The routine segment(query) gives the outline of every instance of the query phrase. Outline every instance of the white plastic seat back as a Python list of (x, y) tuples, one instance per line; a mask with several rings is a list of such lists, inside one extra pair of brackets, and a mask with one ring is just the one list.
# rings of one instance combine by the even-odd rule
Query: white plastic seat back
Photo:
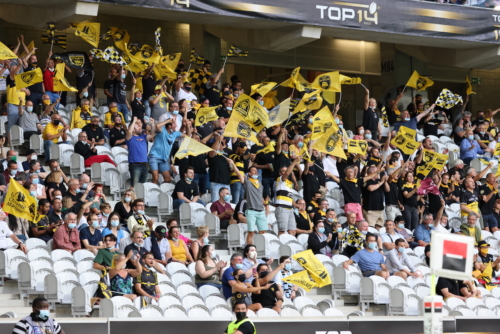
[(259, 317), (280, 317), (280, 316), (275, 310), (266, 308), (262, 308), (256, 312), (256, 315)]

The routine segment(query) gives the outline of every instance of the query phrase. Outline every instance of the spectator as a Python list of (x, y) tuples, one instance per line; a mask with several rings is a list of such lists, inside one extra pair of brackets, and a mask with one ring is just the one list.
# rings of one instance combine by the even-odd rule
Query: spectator
[(213, 286), (219, 289), (222, 287), (221, 280), (222, 276), (224, 272), (224, 268), (228, 263), (224, 261), (215, 262), (215, 251), (212, 246), (207, 244), (200, 248), (200, 252), (199, 252), (195, 266), (196, 275), (195, 276), (195, 282), (198, 288), (204, 285), (208, 285)]
[[(114, 256), (114, 266), (109, 270), (110, 288), (113, 296), (122, 296), (127, 298), (133, 301), (137, 298), (137, 295), (133, 293), (133, 289), (132, 282), (131, 278), (136, 279), (141, 276), (142, 272), (142, 267), (139, 262), (139, 255), (133, 255), (133, 252), (130, 252), (126, 257), (125, 254), (119, 253)], [(131, 261), (134, 265), (136, 269), (126, 269), (126, 262)]]
[(160, 121), (160, 116), (161, 116), (167, 113), (168, 102), (170, 102), (174, 100), (172, 96), (166, 93), (166, 86), (164, 86), (166, 80), (164, 80), (157, 85), (156, 84), (154, 91), (154, 95), (149, 98), (149, 103), (151, 110), (151, 118), (158, 122)]
[(78, 229), (76, 228), (77, 222), (77, 215), (71, 212), (67, 214), (64, 218), (64, 224), (58, 227), (53, 236), (53, 250), (62, 249), (72, 253), (77, 250), (81, 249), (81, 246)]
[(396, 123), (393, 128), (392, 133), (392, 137), (395, 137), (400, 127), (403, 126), (415, 130), (417, 129), (417, 123), (434, 109), (435, 105), (436, 104), (432, 104), (431, 106), (419, 114), (414, 117), (410, 118), (410, 113), (406, 110), (401, 112), (401, 121)]
[(495, 261), (492, 254), (488, 254), (490, 245), (486, 241), (482, 240), (478, 244), (478, 248), (479, 252), (474, 255), (474, 269), (473, 274), (474, 278), (480, 279), (487, 283), (491, 282), (492, 278), (495, 277), (495, 271), (500, 271), (500, 256)]
[[(111, 129), (115, 127), (117, 123), (116, 122), (116, 118), (120, 116), (120, 124), (124, 124), (127, 122), (126, 121), (122, 113), (118, 111), (118, 107), (116, 102), (112, 102), (107, 106), (109, 107), (109, 111), (105, 114), (104, 125), (107, 129)], [(142, 117), (141, 122), (143, 119)]]
[(248, 224), (245, 216), (246, 206), (246, 201), (247, 200), (243, 199), (236, 205), (232, 218), (239, 224), (243, 224), (247, 225)]
[(476, 213), (472, 212), (468, 215), (467, 219), (467, 223), (462, 223), (460, 226), (460, 234), (474, 238), (474, 245), (477, 246), (482, 239), (481, 234), (481, 228), (477, 226), (477, 220), (478, 216)]
[(20, 102), (18, 106), (19, 108), (19, 127), (23, 128), (24, 134), (24, 139), (29, 140), (32, 134), (36, 134), (36, 135), (40, 134), (43, 129), (39, 122), (38, 117), (34, 112), (33, 101), (26, 101), (25, 109), (23, 106), (23, 98), (19, 96)]
[[(283, 292), (285, 297), (293, 301), (296, 297), (296, 291), (298, 291), (298, 286), (290, 283), (288, 282), (282, 281)], [(281, 256), (279, 260), (280, 264), (284, 263), (284, 268), (280, 273), (282, 278), (284, 278), (292, 275), (292, 265), (291, 258), (288, 256)]]
[(267, 198), (267, 197), (272, 198), (274, 197), (274, 171), (273, 167), (275, 151), (273, 146), (267, 150), (266, 149), (270, 142), (270, 138), (266, 136), (262, 136), (262, 144), (265, 149), (261, 149), (261, 147), (256, 145), (252, 146), (252, 150), (254, 146), (259, 150), (255, 154), (255, 158), (253, 161), (252, 166), (257, 168), (259, 172), (259, 177), (264, 187), (264, 197)]
[[(120, 245), (120, 243), (125, 237), (124, 231), (119, 227), (120, 225), (119, 221), (120, 217), (118, 213), (116, 212), (112, 212), (107, 218), (107, 223), (105, 228), (101, 231), (103, 238), (106, 236), (111, 234), (115, 236), (117, 245)], [(101, 225), (102, 227), (102, 222)]]
[[(127, 246), (124, 249), (123, 253), (128, 255), (131, 250), (134, 254), (138, 254), (141, 258), (144, 254), (148, 253), (144, 246), (144, 233), (139, 231), (137, 228), (137, 230), (133, 232), (130, 236), (131, 243)], [(130, 260), (127, 263), (127, 268), (130, 269), (134, 269), (136, 268)]]
[(185, 74), (179, 77), (178, 79), (175, 83), (174, 92), (176, 95), (176, 101), (185, 100), (192, 101), (197, 99), (196, 94), (195, 96), (192, 92), (192, 87), (191, 83), (187, 78), (189, 73), (185, 73)]
[(115, 166), (117, 166), (115, 162), (106, 154), (98, 155), (97, 152), (96, 144), (93, 140), (89, 145), (87, 142), (87, 133), (83, 131), (79, 133), (78, 138), (79, 141), (75, 144), (74, 148), (74, 152), (80, 155), (84, 158), (84, 164), (86, 168), (90, 167), (95, 163), (99, 163), (99, 164), (104, 162), (112, 164)]
[(121, 253), (118, 253), (117, 240), (116, 236), (112, 234), (109, 234), (103, 237), (104, 243), (104, 247), (98, 250), (96, 255), (94, 259), (93, 268), (99, 270), (104, 270), (108, 271), (112, 269), (113, 257)]
[(154, 256), (155, 261), (165, 266), (171, 261), (172, 255), (169, 242), (166, 237), (166, 228), (163, 226), (157, 226), (154, 231), (149, 237), (144, 240), (144, 248)]
[(80, 107), (78, 107), (74, 110), (72, 111), (72, 115), (71, 130), (75, 128), (77, 128), (81, 129), (86, 125), (90, 123), (91, 123), (92, 114), (90, 110), (91, 110), (90, 101), (87, 99), (82, 99), (80, 103)]
[[(134, 117), (127, 131), (126, 138), (126, 144), (129, 150), (129, 170), (131, 177), (130, 185), (132, 190), (136, 183), (145, 183), (147, 178), (148, 170), (147, 165), (148, 159), (147, 157), (148, 147), (147, 141), (153, 141), (157, 131), (151, 131), (151, 134), (143, 134), (142, 126), (142, 122)], [(154, 122), (152, 119), (151, 125), (153, 128)]]
[[(171, 218), (167, 220), (167, 230), (168, 230), (173, 226), (179, 226), (178, 222), (175, 218)], [(189, 245), (194, 241), (190, 239), (181, 234), (180, 233), (179, 239), (183, 240), (185, 244), (189, 246)], [(167, 238), (168, 236), (168, 231), (167, 233)]]
[(405, 239), (400, 238), (394, 241), (395, 247), (386, 253), (386, 265), (391, 275), (399, 276), (406, 280), (410, 276), (414, 278), (418, 278), (421, 277), (421, 272), (416, 270), (406, 254), (405, 251), (407, 245)]
[(314, 226), (306, 210), (305, 211), (306, 206), (306, 202), (302, 199), (298, 199), (295, 204), (296, 208), (294, 209), (295, 219), (297, 227), (296, 231), (297, 235), (304, 234), (308, 234), (312, 232), (313, 232)]
[(133, 214), (129, 217), (127, 222), (128, 230), (132, 231), (133, 227), (137, 224), (145, 228), (145, 235), (147, 238), (156, 227), (154, 223), (153, 219), (146, 215), (144, 210), (145, 208), (145, 203), (143, 199), (135, 199), (132, 205), (133, 210)]
[[(314, 208), (310, 211), (315, 214), (313, 214), (313, 222), (316, 222), (320, 220), (324, 220), (326, 217), (326, 213), (328, 210), (328, 200), (324, 199), (321, 199), (317, 200), (318, 204), (318, 208)], [(355, 224), (355, 219), (354, 222)]]
[[(17, 124), (19, 119), (19, 105), (22, 98), (22, 104), (23, 104), (27, 96), (31, 95), (30, 89), (26, 87), (21, 89), (16, 88), (15, 80), (15, 76), (19, 73), (22, 68), (22, 65), (13, 65), (13, 62), (11, 60), (10, 72), (6, 79), (7, 107), (7, 116), (8, 120), (6, 128), (6, 132), (9, 137), (9, 143), (10, 141), (10, 127)], [(32, 105), (37, 105), (37, 99), (29, 98), (30, 101), (36, 101)], [(34, 52), (35, 50), (31, 51)]]
[(293, 185), (289, 178), (294, 168), (300, 161), (300, 157), (298, 157), (287, 167), (280, 167), (279, 176), (275, 184), (276, 195), (274, 200), (276, 208), (275, 213), (278, 224), (279, 235), (286, 233), (296, 236), (296, 223), (293, 210), (293, 200), (291, 197)]
[[(239, 171), (243, 173), (247, 173), (250, 161), (250, 155), (247, 149), (246, 142), (241, 141), (236, 144), (236, 148), (234, 149), (233, 153), (228, 157), (233, 160), (235, 167), (239, 169)], [(244, 192), (243, 187), (236, 173), (232, 171), (230, 178), (230, 187), (232, 196), (231, 203), (236, 204), (244, 197)]]
[[(153, 271), (152, 268), (154, 264), (154, 255), (148, 252), (143, 254), (141, 258), (143, 263), (142, 266), (142, 272), (138, 276), (134, 278), (134, 287), (136, 292), (138, 296), (143, 297), (147, 297), (146, 302), (149, 298), (158, 301), (161, 295), (161, 291), (158, 285), (158, 278), (156, 272)], [(136, 260), (136, 266), (138, 263)]]
[(82, 132), (85, 132), (87, 135), (86, 143), (90, 145), (94, 144), (94, 146), (102, 146), (109, 147), (106, 143), (103, 129), (99, 126), (100, 121), (100, 117), (96, 115), (91, 117), (91, 123), (86, 125), (82, 128)]
[(196, 234), (198, 235), (198, 239), (194, 240), (195, 241), (191, 243), (190, 249), (193, 259), (198, 259), (198, 254), (200, 250), (203, 246), (209, 245), (209, 228), (205, 225), (201, 225), (203, 226), (198, 226), (196, 229)]
[[(252, 275), (255, 270), (259, 264), (264, 264), (266, 262), (261, 259), (257, 259), (257, 253), (255, 245), (251, 244), (247, 244), (244, 249), (244, 255), (245, 257), (243, 261), (243, 269), (245, 273), (247, 278), (246, 282), (249, 283), (252, 281)], [(273, 259), (274, 258), (270, 258), (267, 262), (267, 264), (271, 264)], [(277, 277), (277, 280), (280, 281), (280, 277)]]
[(127, 224), (129, 217), (133, 215), (134, 211), (131, 205), (136, 199), (136, 194), (132, 190), (128, 190), (124, 192), (121, 200), (115, 204), (114, 211), (119, 215), (120, 219), (120, 223), (123, 228), (128, 229)]
[[(145, 115), (146, 115), (146, 108), (145, 104), (148, 104), (147, 100), (143, 104), (143, 95), (141, 89), (137, 89), (136, 86), (137, 81), (136, 77), (132, 77), (133, 84), (131, 88), (130, 100), (130, 104), (132, 111), (132, 117), (136, 117), (139, 119), (143, 120)], [(148, 108), (149, 113), (148, 118), (150, 115), (150, 108)]]
[(229, 225), (236, 223), (232, 218), (234, 210), (229, 202), (230, 196), (228, 188), (223, 187), (219, 189), (219, 198), (217, 201), (213, 202), (210, 208), (210, 212), (215, 215), (220, 219), (220, 229), (227, 229)]
[(444, 200), (441, 199), (442, 206), (435, 219), (431, 213), (424, 214), (424, 220), (422, 224), (418, 225), (414, 231), (414, 235), (415, 239), (419, 244), (421, 246), (425, 246), (431, 242), (431, 234), (433, 229), (434, 231), (434, 227), (435, 221), (440, 223), (441, 217), (444, 209), (445, 203), (444, 205)]
[(185, 242), (180, 238), (180, 228), (177, 226), (171, 226), (169, 229), (168, 240), (169, 238), (170, 247), (172, 254), (172, 262), (179, 262), (187, 266), (194, 261)]
[(464, 301), (465, 301), (470, 297), (476, 298), (477, 293), (474, 288), (474, 293), (469, 294), (468, 292), (466, 296), (462, 295), (462, 290), (468, 290), (469, 285), (467, 281), (460, 281), (453, 279), (443, 277), (439, 277), (436, 287), (436, 293), (446, 299), (451, 297), (455, 297)]
[(314, 254), (322, 254), (331, 257), (335, 246), (336, 240), (333, 240), (333, 233), (325, 233), (325, 229), (323, 221), (319, 221), (314, 224), (315, 229), (314, 232), (309, 234), (308, 242), (308, 246), (307, 248), (312, 250)]
[[(363, 215), (371, 227), (375, 227), (377, 225), (382, 226), (384, 219), (383, 215), (384, 205), (384, 192), (391, 191), (387, 182), (389, 177), (386, 175), (380, 176), (378, 167), (375, 165), (371, 165), (368, 169), (368, 173), (375, 176), (364, 183), (363, 188), (364, 193), (363, 198)], [(377, 148), (371, 150), (378, 152)]]
[[(198, 186), (194, 180), (194, 169), (191, 167), (187, 167), (183, 174), (185, 177), (175, 184), (174, 190), (172, 194), (173, 201), (173, 205), (174, 209), (178, 209), (184, 203), (198, 203), (204, 206), (205, 204), (199, 197), (199, 191)], [(222, 223), (221, 226), (222, 229)]]
[(381, 131), (381, 127), (379, 121), (376, 110), (377, 102), (375, 98), (369, 98), (369, 93), (370, 93), (368, 89), (366, 89), (366, 94), (364, 106), (363, 121), (361, 130), (358, 126), (358, 133), (361, 137), (363, 134), (365, 129), (370, 130), (372, 134), (375, 139), (381, 140), (382, 135)]
[(9, 238), (18, 246), (15, 248), (19, 249), (25, 253), (29, 252), (28, 251), (27, 247), (25, 246), (23, 242), (15, 233), (10, 227), (5, 221), (6, 215), (5, 217), (5, 213), (1, 212), (0, 221), (0, 250), (4, 251), (5, 250), (9, 248), (10, 248), (7, 242), (7, 238)]
[(368, 247), (357, 252), (348, 260), (343, 263), (343, 267), (348, 271), (348, 266), (357, 262), (362, 272), (363, 277), (369, 277), (375, 275), (380, 276), (386, 280), (390, 275), (390, 274), (385, 264), (385, 261), (383, 255), (376, 251), (377, 247), (377, 236), (371, 234), (366, 236), (366, 242)]
[(83, 248), (92, 252), (95, 256), (99, 250), (105, 247), (102, 241), (102, 235), (99, 229), (99, 222), (98, 218), (96, 214), (91, 214), (88, 218), (88, 225), (90, 226), (85, 227), (80, 230), (80, 238)]
[(460, 194), (460, 207), (463, 224), (464, 223), (469, 220), (466, 218), (472, 213), (476, 214), (476, 217), (480, 216), (478, 212), (479, 210), (479, 196), (474, 179), (470, 176), (467, 176), (463, 183), (463, 189)]
[(122, 116), (117, 115), (113, 117), (114, 122), (113, 127), (109, 130), (110, 145), (112, 148), (115, 147), (121, 147), (127, 149), (126, 138), (126, 133), (127, 129), (125, 125), (122, 121)]
[(496, 202), (500, 197), (498, 194), (498, 184), (496, 181), (496, 177), (494, 173), (488, 173), (486, 177), (486, 182), (488, 182), (479, 188), (479, 192), (481, 196), (480, 209), (483, 219), (484, 230), (493, 233), (498, 230), (498, 222), (494, 214), (494, 207)]
[(2, 173), (5, 179), (6, 184), (8, 185), (11, 180), (12, 179), (18, 175), (18, 171), (17, 170), (18, 166), (17, 162), (13, 160), (9, 160), (8, 163), (8, 168)]
[[(232, 288), (237, 282), (233, 274), (235, 270), (239, 269), (243, 269), (243, 255), (235, 253), (231, 255), (230, 261), (230, 265), (224, 272), (221, 279), (222, 287), (222, 291), (225, 299), (232, 298)], [(244, 283), (246, 275), (241, 282)]]
[(401, 187), (402, 199), (402, 203), (404, 207), (403, 214), (405, 218), (406, 227), (411, 230), (413, 230), (418, 226), (419, 222), (419, 217), (417, 201), (417, 190), (418, 188), (414, 182), (414, 172), (407, 172), (404, 178), (406, 183)]
[(216, 152), (221, 152), (226, 146), (222, 135), (217, 135), (217, 138), (212, 146), (212, 147), (215, 150), (208, 152), (208, 159), (209, 167), (208, 165), (210, 171), (219, 171), (216, 173), (209, 173), (210, 182), (211, 190), (211, 201), (216, 203), (220, 188), (230, 188), (230, 174), (232, 167), (233, 162), (228, 160), (225, 156), (221, 154), (217, 154)]
[[(15, 334), (23, 334), (38, 333), (37, 331), (42, 327), (45, 333), (60, 334), (65, 334), (63, 329), (55, 319), (49, 317), (50, 315), (50, 305), (48, 300), (42, 297), (38, 297), (33, 300), (32, 305), (32, 313), (24, 318), (17, 322), (12, 333)], [(44, 325), (40, 325), (41, 322)]]
[[(254, 287), (258, 287), (264, 283), (266, 284), (262, 290), (252, 292), (252, 302), (260, 304), (264, 308), (270, 308), (280, 313), (282, 308), (283, 302), (283, 293), (280, 288), (276, 282), (270, 280), (269, 276), (274, 278), (273, 272), (270, 272), (267, 264), (259, 264), (257, 267), (257, 271), (258, 277), (253, 278), (252, 285)], [(284, 267), (284, 262), (277, 268), (281, 271)]]
[[(54, 144), (70, 144), (67, 140), (67, 136), (66, 132), (70, 128), (61, 124), (61, 116), (57, 114), (53, 114), (51, 117), (51, 122), (46, 125), (43, 131), (42, 137), (44, 141), (45, 161), (50, 161), (50, 147)], [(59, 140), (61, 137), (62, 141), (60, 143)]]
[(136, 225), (129, 235), (121, 240), (119, 244), (119, 250), (121, 253), (125, 253), (125, 248), (133, 243), (132, 238), (132, 234), (135, 232), (139, 232), (142, 234), (144, 233), (144, 229), (142, 226), (138, 225)]
[(44, 240), (46, 243), (52, 239), (54, 232), (57, 227), (56, 222), (50, 221), (47, 215), (50, 209), (50, 203), (47, 199), (43, 199), (38, 202), (38, 213), (42, 218), (36, 223), (32, 221), (29, 222), (29, 238), (38, 238)]
[(104, 89), (104, 93), (108, 98), (108, 105), (112, 102), (116, 102), (119, 110), (123, 115), (126, 121), (128, 119), (128, 112), (131, 108), (126, 97), (126, 85), (124, 82), (127, 72), (123, 67), (118, 67), (120, 68), (114, 70), (111, 75), (113, 79), (106, 81)]
[[(403, 239), (404, 241), (404, 237), (398, 233), (395, 229), (395, 225), (393, 221), (389, 220), (386, 220), (385, 224), (384, 224), (386, 232), (386, 233), (381, 234), (382, 243), (383, 247), (384, 255), (387, 256), (387, 253), (392, 250), (396, 248), (396, 243), (395, 241), (399, 239)], [(405, 245), (402, 247), (406, 247), (409, 245)]]
[[(234, 104), (233, 100), (227, 98), (223, 100), (222, 105), (218, 108), (216, 110), (217, 116), (222, 119), (226, 122), (228, 122), (233, 108), (233, 104)], [(213, 105), (211, 100), (210, 104), (214, 106), (215, 106), (219, 104), (220, 100), (220, 98), (219, 97), (219, 101), (214, 104)]]
[[(474, 134), (472, 129), (465, 129), (465, 138), (461, 141), (460, 148), (460, 158), (464, 163), (469, 164), (472, 160), (477, 158), (478, 154), (483, 154), (486, 152), (492, 153), (494, 151), (489, 147), (482, 149), (478, 143), (474, 138)], [(483, 157), (481, 158), (489, 162), (490, 158), (487, 157)]]

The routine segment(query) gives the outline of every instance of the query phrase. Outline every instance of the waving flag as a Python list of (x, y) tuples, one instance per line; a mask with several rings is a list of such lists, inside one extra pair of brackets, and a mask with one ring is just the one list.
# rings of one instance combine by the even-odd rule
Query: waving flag
[(418, 90), (419, 91), (424, 90), (429, 87), (430, 87), (435, 83), (432, 80), (424, 76), (420, 76), (417, 71), (414, 71), (407, 83), (406, 86), (414, 88)]
[(461, 104), (463, 103), (462, 96), (453, 93), (449, 90), (445, 88), (444, 88), (440, 94), (438, 98), (435, 103), (438, 106), (445, 108), (445, 109), (449, 109), (460, 103)]

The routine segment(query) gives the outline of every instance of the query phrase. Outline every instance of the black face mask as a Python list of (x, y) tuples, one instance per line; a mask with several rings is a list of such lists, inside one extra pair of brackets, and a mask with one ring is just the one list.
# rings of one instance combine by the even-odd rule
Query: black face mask
[(259, 276), (261, 278), (265, 278), (269, 273), (268, 271), (264, 271), (260, 273)]
[(60, 120), (54, 120), (53, 123), (56, 127), (57, 126), (60, 124)]
[(246, 278), (245, 274), (240, 274), (242, 275), (238, 275), (237, 278), (240, 282), (244, 282)]
[(236, 317), (238, 322), (244, 320), (246, 317), (246, 312), (235, 312)]
[(183, 69), (184, 68), (184, 64), (178, 64), (178, 67), (179, 69)]
[(231, 94), (230, 91), (224, 91), (224, 95), (230, 95)]
[(192, 87), (185, 87), (185, 90), (189, 92), (192, 90)]

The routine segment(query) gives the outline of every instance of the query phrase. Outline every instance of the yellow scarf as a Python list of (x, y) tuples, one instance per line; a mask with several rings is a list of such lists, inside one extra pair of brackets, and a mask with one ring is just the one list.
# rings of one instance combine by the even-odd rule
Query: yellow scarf
[(394, 114), (398, 116), (400, 116), (401, 113), (397, 108), (393, 110)]
[(357, 183), (358, 179), (351, 179), (345, 178), (345, 180), (350, 182)]
[(411, 183), (405, 183), (404, 187), (412, 188), (412, 190), (415, 186), (415, 184)]
[(318, 204), (316, 202), (312, 200), (310, 203), (310, 205), (311, 203), (313, 207), (318, 208)]
[(446, 184), (441, 184), (441, 187), (446, 188), (450, 187)]
[(488, 188), (495, 194), (499, 193), (498, 192), (498, 190), (494, 188), (495, 187), (487, 183)]
[(259, 188), (260, 184), (259, 180), (257, 179), (249, 178), (248, 180), (257, 188)]

